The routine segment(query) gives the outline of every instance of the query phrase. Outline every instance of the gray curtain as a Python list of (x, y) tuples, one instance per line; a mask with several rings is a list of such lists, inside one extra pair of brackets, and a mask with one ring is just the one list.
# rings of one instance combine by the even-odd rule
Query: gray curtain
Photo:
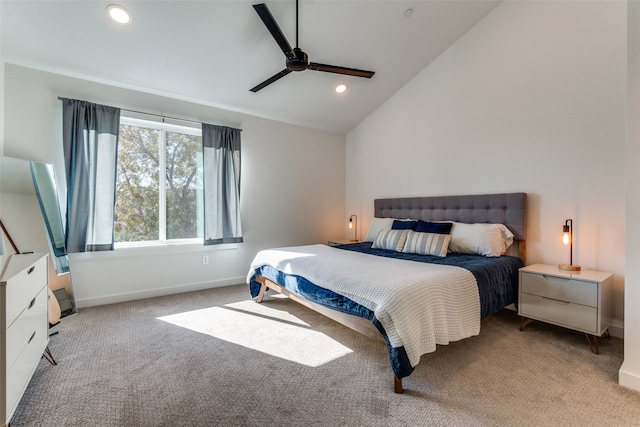
[(67, 205), (65, 241), (68, 253), (79, 252), (112, 250), (114, 241), (113, 233), (117, 160), (117, 154), (120, 114), (120, 109), (113, 107), (95, 104), (89, 102), (63, 98), (63, 143), (67, 189)]
[(240, 174), (241, 130), (227, 127), (202, 123), (204, 189), (205, 227), (204, 245), (210, 245), (228, 243), (238, 243), (243, 241), (240, 213)]

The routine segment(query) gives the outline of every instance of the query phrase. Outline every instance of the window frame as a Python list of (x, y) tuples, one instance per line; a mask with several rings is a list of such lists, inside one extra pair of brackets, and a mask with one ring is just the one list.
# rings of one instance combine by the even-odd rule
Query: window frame
[(155, 240), (128, 242), (119, 242), (114, 240), (114, 249), (125, 248), (178, 245), (195, 244), (204, 244), (204, 237), (173, 239), (167, 240), (166, 235), (166, 172), (166, 132), (181, 133), (196, 136), (202, 138), (202, 127), (180, 125), (129, 116), (121, 113), (120, 122), (120, 126), (125, 125), (140, 127), (157, 130), (160, 132), (159, 150), (160, 175), (159, 180), (159, 197), (158, 216), (159, 240)]

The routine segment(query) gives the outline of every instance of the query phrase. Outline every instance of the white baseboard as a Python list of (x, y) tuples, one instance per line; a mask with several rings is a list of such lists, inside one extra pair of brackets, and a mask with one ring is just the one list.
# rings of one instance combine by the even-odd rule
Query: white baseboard
[(628, 362), (623, 362), (623, 363), (619, 371), (619, 384), (624, 387), (626, 387), (633, 390), (640, 391), (640, 373), (636, 373), (628, 371)]
[(609, 331), (610, 335), (611, 335), (618, 338), (624, 339), (624, 323), (622, 320), (618, 319), (612, 319), (612, 323), (609, 327)]
[[(93, 298), (75, 299), (76, 307), (79, 309), (95, 306), (119, 303), (135, 300), (163, 296), (186, 292), (190, 292), (195, 291), (226, 286), (241, 284), (246, 282), (246, 277), (239, 277), (221, 280), (178, 285), (169, 287), (154, 289), (128, 293), (108, 295)], [(247, 296), (249, 294), (247, 289)]]

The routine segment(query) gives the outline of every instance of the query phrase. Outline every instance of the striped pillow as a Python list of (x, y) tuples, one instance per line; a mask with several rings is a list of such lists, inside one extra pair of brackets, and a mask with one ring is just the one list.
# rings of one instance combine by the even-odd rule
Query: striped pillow
[(378, 234), (373, 243), (372, 248), (391, 250), (399, 252), (403, 250), (407, 236), (407, 234), (412, 230), (388, 230), (386, 231), (382, 231)]
[(447, 234), (442, 234), (408, 231), (407, 239), (402, 252), (407, 253), (414, 253), (422, 255), (432, 255), (442, 257), (446, 256), (451, 236)]

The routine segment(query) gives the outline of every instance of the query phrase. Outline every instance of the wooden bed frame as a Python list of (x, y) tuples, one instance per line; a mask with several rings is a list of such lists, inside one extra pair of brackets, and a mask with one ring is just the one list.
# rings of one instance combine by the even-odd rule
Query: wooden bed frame
[[(374, 217), (381, 217), (420, 219), (426, 221), (452, 221), (468, 223), (503, 223), (514, 233), (514, 254), (526, 262), (526, 193), (503, 193), (498, 194), (471, 195), (378, 199), (374, 200)], [(285, 288), (259, 275), (256, 280), (261, 286), (256, 302), (261, 303), (267, 290), (271, 289), (366, 336), (384, 343), (384, 339), (375, 326), (367, 319), (333, 310), (302, 298), (290, 292)], [(402, 379), (398, 379), (394, 374), (394, 393), (403, 393)]]

